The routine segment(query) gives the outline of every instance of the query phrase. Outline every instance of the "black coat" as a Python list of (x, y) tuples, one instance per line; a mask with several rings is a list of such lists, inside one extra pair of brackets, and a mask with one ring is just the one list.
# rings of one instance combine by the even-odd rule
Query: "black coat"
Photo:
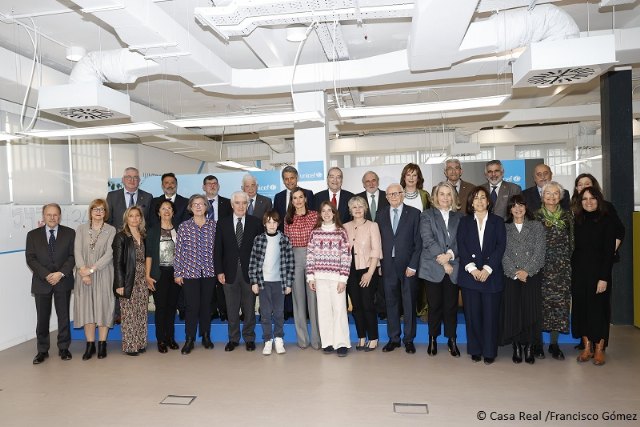
[[(112, 246), (113, 252), (114, 274), (113, 291), (116, 296), (130, 299), (135, 282), (136, 252), (134, 238), (125, 234), (123, 230), (115, 235)], [(124, 295), (119, 295), (115, 290), (119, 288), (124, 288)]]
[(250, 215), (245, 215), (245, 222), (241, 247), (239, 248), (236, 241), (234, 215), (219, 219), (216, 225), (216, 230), (214, 252), (214, 264), (216, 274), (225, 274), (225, 283), (235, 283), (238, 263), (239, 259), (245, 282), (249, 283), (249, 279), (248, 272), (250, 257), (255, 237), (263, 232), (262, 222), (255, 217)]

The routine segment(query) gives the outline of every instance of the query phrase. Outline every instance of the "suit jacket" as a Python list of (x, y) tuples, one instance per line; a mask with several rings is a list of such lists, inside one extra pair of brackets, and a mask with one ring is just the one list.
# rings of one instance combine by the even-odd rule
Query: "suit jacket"
[(546, 231), (541, 222), (526, 219), (520, 232), (514, 223), (505, 224), (507, 241), (505, 253), (503, 257), (502, 263), (505, 276), (513, 279), (517, 270), (525, 270), (531, 277), (539, 272), (544, 265), (546, 249)]
[(255, 237), (263, 232), (262, 222), (255, 217), (250, 215), (246, 215), (243, 233), (242, 243), (240, 248), (238, 248), (235, 231), (236, 226), (233, 215), (219, 219), (216, 225), (216, 231), (214, 251), (214, 266), (216, 274), (225, 274), (225, 279), (226, 283), (234, 283), (236, 279), (237, 268), (239, 259), (245, 282), (249, 283), (249, 277), (248, 273), (249, 267), (250, 257)]
[[(340, 198), (338, 204), (337, 209), (339, 213), (342, 224), (344, 224), (352, 219), (349, 209), (348, 204), (349, 200), (355, 195), (347, 190), (341, 189), (340, 192)], [(315, 194), (314, 199), (315, 203), (314, 208), (315, 210), (319, 211), (320, 204), (324, 201), (328, 201), (331, 199), (329, 190), (324, 190), (320, 192)]]
[[(386, 195), (385, 191), (379, 189), (379, 196), (377, 201), (376, 199), (376, 218), (379, 213), (384, 209), (389, 209), (389, 204)], [(365, 216), (368, 220), (372, 220), (370, 209), (370, 205), (371, 199), (368, 193), (365, 190), (364, 192), (358, 193), (357, 196), (363, 197), (367, 202), (369, 208)]]
[[(127, 205), (125, 201), (125, 189), (120, 189), (109, 192), (106, 199), (109, 209), (109, 216), (106, 220), (106, 222), (114, 226), (118, 232), (123, 228), (123, 215), (127, 208)], [(150, 218), (150, 210), (153, 197), (151, 194), (140, 189), (138, 189), (138, 195), (136, 203), (137, 206), (141, 207), (146, 222), (149, 222)]]
[[(281, 219), (279, 227), (279, 230), (284, 231), (284, 219), (286, 215), (287, 211), (286, 200), (286, 193), (290, 190), (286, 189), (275, 195), (274, 200), (273, 206), (276, 211), (280, 214)], [(307, 200), (307, 205), (310, 209), (314, 209), (314, 194), (311, 190), (303, 189), (305, 195)]]
[[(492, 213), (499, 216), (504, 219), (506, 216), (506, 212), (509, 199), (514, 195), (522, 192), (519, 185), (504, 181), (503, 180), (498, 191), (497, 198), (496, 202), (492, 209)], [(481, 185), (488, 191), (489, 195), (492, 190), (490, 184), (487, 182)]]
[[(262, 223), (263, 216), (267, 211), (272, 209), (272, 203), (271, 199), (265, 196), (258, 194), (256, 194), (254, 205), (254, 211), (252, 215), (259, 219)], [(284, 217), (282, 217), (280, 222), (283, 222)]]
[[(173, 225), (176, 230), (183, 221), (188, 220), (191, 216), (187, 209), (188, 205), (188, 199), (178, 194), (176, 194), (174, 205), (174, 215), (172, 221)], [(160, 222), (158, 215), (156, 213), (157, 206), (167, 198), (163, 195), (152, 199), (152, 201), (149, 215), (148, 228), (159, 224)]]
[[(525, 199), (528, 208), (532, 213), (536, 211), (541, 208), (542, 203), (538, 187), (534, 185), (522, 191), (522, 194)], [(568, 191), (564, 189), (563, 196), (560, 202), (560, 206), (565, 210), (570, 210), (570, 196)]]
[[(457, 283), (461, 287), (481, 292), (492, 293), (503, 291), (504, 286), (502, 261), (506, 246), (506, 234), (504, 220), (495, 214), (487, 214), (482, 249), (480, 245), (479, 236), (475, 216), (471, 214), (461, 217), (457, 232), (458, 258), (460, 269)], [(476, 281), (471, 274), (464, 269), (470, 263), (474, 263), (478, 269), (482, 269), (487, 264), (493, 271), (485, 282)]]
[(229, 216), (232, 216), (233, 212), (230, 199), (222, 196), (218, 196), (218, 221)]
[(31, 293), (36, 294), (49, 294), (55, 289), (46, 280), (46, 276), (53, 272), (62, 272), (64, 276), (55, 287), (57, 290), (71, 290), (74, 286), (74, 279), (73, 270), (75, 266), (74, 247), (75, 235), (75, 231), (71, 228), (59, 225), (57, 234), (53, 259), (49, 256), (48, 243), (49, 236), (47, 234), (46, 227), (39, 227), (30, 231), (27, 235), (25, 255), (27, 264), (32, 271)]
[[(475, 184), (460, 179), (459, 182), (460, 186), (460, 190), (458, 191), (458, 195), (460, 206), (459, 212), (464, 214), (468, 214), (467, 209), (467, 200), (469, 195), (476, 186)], [(431, 195), (435, 191), (436, 185), (432, 188)]]
[[(388, 274), (394, 271), (394, 266), (396, 272), (404, 272), (407, 267), (411, 268), (418, 271), (422, 241), (419, 228), (420, 222), (420, 211), (417, 209), (405, 204), (399, 219), (395, 236), (392, 227), (392, 219), (390, 213), (390, 209), (385, 209), (379, 212), (376, 221), (379, 225), (382, 243), (382, 250), (383, 256), (381, 262), (383, 276)], [(392, 257), (392, 251), (395, 246), (395, 257)]]
[(457, 284), (459, 265), (458, 258), (457, 235), (458, 224), (463, 214), (455, 211), (449, 211), (448, 227), (441, 213), (437, 208), (431, 208), (421, 213), (420, 224), (420, 233), (422, 240), (422, 248), (420, 262), (419, 277), (434, 283), (438, 283), (442, 281), (445, 275), (444, 267), (436, 262), (436, 257), (441, 254), (446, 253), (449, 249), (453, 252), (454, 258), (450, 263), (453, 268), (453, 271), (450, 276), (452, 283)]

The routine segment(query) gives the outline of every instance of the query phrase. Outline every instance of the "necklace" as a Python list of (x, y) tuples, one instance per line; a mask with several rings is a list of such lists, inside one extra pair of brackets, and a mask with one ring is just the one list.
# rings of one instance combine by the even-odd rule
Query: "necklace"
[(90, 224), (89, 233), (90, 240), (89, 243), (89, 249), (93, 251), (98, 240), (103, 230), (104, 222), (103, 222), (100, 227), (94, 239), (93, 232), (94, 234), (94, 232), (92, 224)]
[(418, 195), (419, 193), (417, 189), (413, 192), (406, 192), (405, 190), (405, 198), (410, 199), (414, 199), (419, 196)]
[(357, 228), (363, 225), (367, 222), (367, 221), (366, 217), (363, 222), (360, 224), (356, 224), (354, 228), (355, 228), (355, 230), (359, 229)]

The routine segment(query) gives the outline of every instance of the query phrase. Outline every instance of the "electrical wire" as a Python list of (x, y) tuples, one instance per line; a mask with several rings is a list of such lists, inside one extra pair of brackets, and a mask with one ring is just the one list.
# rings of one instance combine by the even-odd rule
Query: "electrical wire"
[(294, 108), (295, 110), (294, 91), (294, 83), (295, 75), (300, 55), (303, 47), (307, 40), (310, 33), (317, 24), (317, 20), (314, 20), (309, 26), (305, 34), (304, 39), (300, 41), (296, 54), (294, 61), (291, 80), (290, 86), (290, 90), (292, 99), (292, 103), (294, 104)]
[[(34, 50), (34, 54), (32, 60), (32, 65), (26, 91), (23, 99), (20, 116), (20, 123), (21, 131), (29, 131), (34, 125), (39, 109), (39, 102), (37, 102), (33, 116), (29, 123), (25, 128), (24, 122), (29, 94), (33, 86), (33, 80), (37, 65), (40, 61), (38, 54), (38, 41), (39, 43), (38, 31), (33, 18), (29, 18), (32, 22), (34, 33), (33, 37), (27, 26), (23, 26), (31, 41)], [(40, 83), (42, 79), (42, 70), (40, 66)]]

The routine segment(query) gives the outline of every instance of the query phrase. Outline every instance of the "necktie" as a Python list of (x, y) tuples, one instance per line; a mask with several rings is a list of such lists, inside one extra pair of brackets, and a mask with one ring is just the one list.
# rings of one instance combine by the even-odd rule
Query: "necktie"
[(398, 224), (398, 209), (396, 208), (393, 209), (394, 213), (392, 225), (392, 229), (395, 236)]
[(496, 191), (497, 187), (496, 185), (492, 185), (492, 190), (490, 196), (491, 201), (494, 206), (497, 200), (497, 193)]
[(212, 200), (209, 200), (210, 210), (208, 216), (209, 219), (213, 220), (215, 219), (214, 206), (214, 199), (210, 199)]
[(239, 217), (236, 226), (236, 238), (239, 249), (241, 246), (243, 236), (243, 232), (242, 219), (240, 218)]
[(333, 198), (332, 196), (331, 202), (334, 207), (337, 207), (336, 193), (333, 193)]
[(250, 198), (248, 209), (248, 213), (249, 215), (253, 215), (254, 209), (254, 202), (253, 198)]
[(371, 217), (374, 222), (375, 220), (375, 218), (377, 209), (377, 205), (375, 199), (375, 194), (372, 194), (371, 196), (370, 209)]
[(48, 247), (49, 253), (51, 260), (53, 260), (53, 256), (55, 251), (55, 247), (56, 239), (53, 228), (50, 231), (49, 229), (50, 235), (48, 243)]
[(134, 193), (128, 192), (127, 193), (130, 197), (128, 207), (131, 207), (135, 205), (134, 197)]

